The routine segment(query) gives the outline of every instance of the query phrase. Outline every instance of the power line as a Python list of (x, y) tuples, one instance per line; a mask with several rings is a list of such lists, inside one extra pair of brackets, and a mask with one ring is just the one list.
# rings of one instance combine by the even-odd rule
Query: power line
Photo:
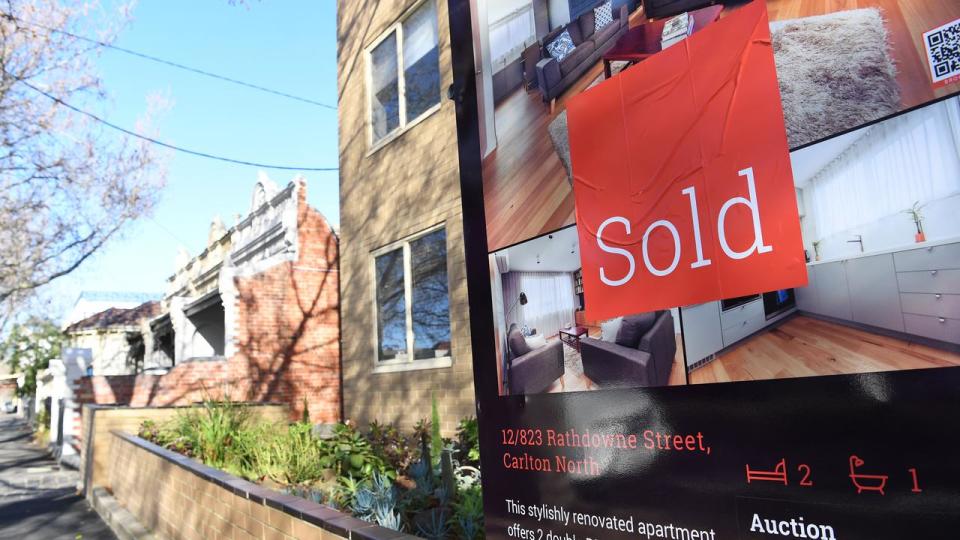
[(173, 150), (191, 155), (230, 163), (250, 166), (267, 169), (280, 170), (311, 171), (337, 171), (339, 167), (302, 167), (266, 164), (224, 157), (176, 146), (132, 131), (110, 122), (90, 112), (80, 109), (37, 87), (23, 79), (3, 70), (3, 73), (58, 104), (80, 114), (88, 117), (106, 126), (130, 136)]
[(65, 30), (49, 27), (36, 23), (18, 18), (8, 13), (0, 12), (0, 16), (12, 21), (37, 27), (48, 31), (58, 33), (82, 41), (144, 59), (215, 79), (301, 102), (332, 110), (337, 110), (336, 106), (331, 105), (243, 81), (164, 59), (144, 53), (121, 47), (99, 40), (75, 34)]

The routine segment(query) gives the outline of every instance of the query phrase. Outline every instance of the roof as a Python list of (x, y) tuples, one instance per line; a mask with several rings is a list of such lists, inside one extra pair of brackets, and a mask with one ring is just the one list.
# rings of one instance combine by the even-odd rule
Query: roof
[(123, 327), (137, 325), (141, 320), (156, 317), (160, 312), (160, 303), (156, 301), (149, 301), (131, 309), (110, 308), (72, 324), (65, 329), (66, 333), (92, 329), (104, 329), (114, 327)]
[(140, 292), (116, 291), (82, 291), (79, 296), (77, 301), (83, 300), (94, 301), (131, 302), (138, 302), (142, 303), (160, 299), (161, 295), (152, 293)]

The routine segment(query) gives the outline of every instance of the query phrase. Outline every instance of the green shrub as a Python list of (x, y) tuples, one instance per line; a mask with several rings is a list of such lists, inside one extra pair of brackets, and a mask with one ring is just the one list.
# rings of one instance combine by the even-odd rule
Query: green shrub
[(457, 437), (455, 445), (455, 457), (460, 464), (478, 467), (480, 463), (480, 455), (478, 425), (477, 419), (472, 417), (461, 419), (457, 431)]
[(320, 442), (321, 464), (324, 468), (333, 469), (337, 477), (351, 477), (363, 480), (369, 480), (375, 472), (382, 474), (392, 479), (396, 477), (397, 471), (391, 469), (384, 460), (375, 453), (369, 441), (350, 424), (339, 424), (334, 427), (332, 438)]
[(289, 485), (309, 484), (321, 478), (324, 469), (320, 442), (312, 433), (313, 426), (308, 423), (298, 422), (283, 428), (277, 427), (263, 432), (261, 441), (253, 449), (257, 472), (279, 483)]

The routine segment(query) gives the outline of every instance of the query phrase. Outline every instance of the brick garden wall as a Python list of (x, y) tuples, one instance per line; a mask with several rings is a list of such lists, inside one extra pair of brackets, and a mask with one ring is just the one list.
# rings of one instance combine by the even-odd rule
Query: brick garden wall
[(179, 364), (163, 375), (92, 376), (79, 379), (76, 399), (79, 403), (118, 404), (138, 407), (186, 405), (211, 397), (229, 397), (236, 400), (287, 403), (292, 418), (300, 418), (306, 401), (312, 422), (337, 422), (341, 416), (339, 308), (338, 239), (324, 217), (306, 203), (306, 185), (301, 185), (298, 191), (298, 247), (296, 260), (283, 262), (255, 275), (239, 275), (233, 279), (237, 290), (236, 354), (223, 361), (198, 361)]
[(111, 435), (109, 487), (117, 501), (135, 516), (144, 527), (172, 540), (205, 540), (209, 539), (258, 540), (264, 539), (291, 540), (320, 539), (406, 540), (414, 537), (376, 526), (304, 499), (272, 491), (214, 469), (131, 436), (114, 431)]

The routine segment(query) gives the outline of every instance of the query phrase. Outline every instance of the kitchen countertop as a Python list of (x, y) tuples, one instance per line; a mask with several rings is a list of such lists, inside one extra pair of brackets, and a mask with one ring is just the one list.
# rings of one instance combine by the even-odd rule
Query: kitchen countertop
[(816, 261), (812, 261), (806, 264), (809, 266), (828, 263), (886, 254), (911, 250), (928, 248), (955, 243), (960, 243), (960, 237), (953, 237), (951, 238), (937, 239), (919, 243), (908, 244), (897, 247), (859, 253), (853, 253), (849, 255)]

